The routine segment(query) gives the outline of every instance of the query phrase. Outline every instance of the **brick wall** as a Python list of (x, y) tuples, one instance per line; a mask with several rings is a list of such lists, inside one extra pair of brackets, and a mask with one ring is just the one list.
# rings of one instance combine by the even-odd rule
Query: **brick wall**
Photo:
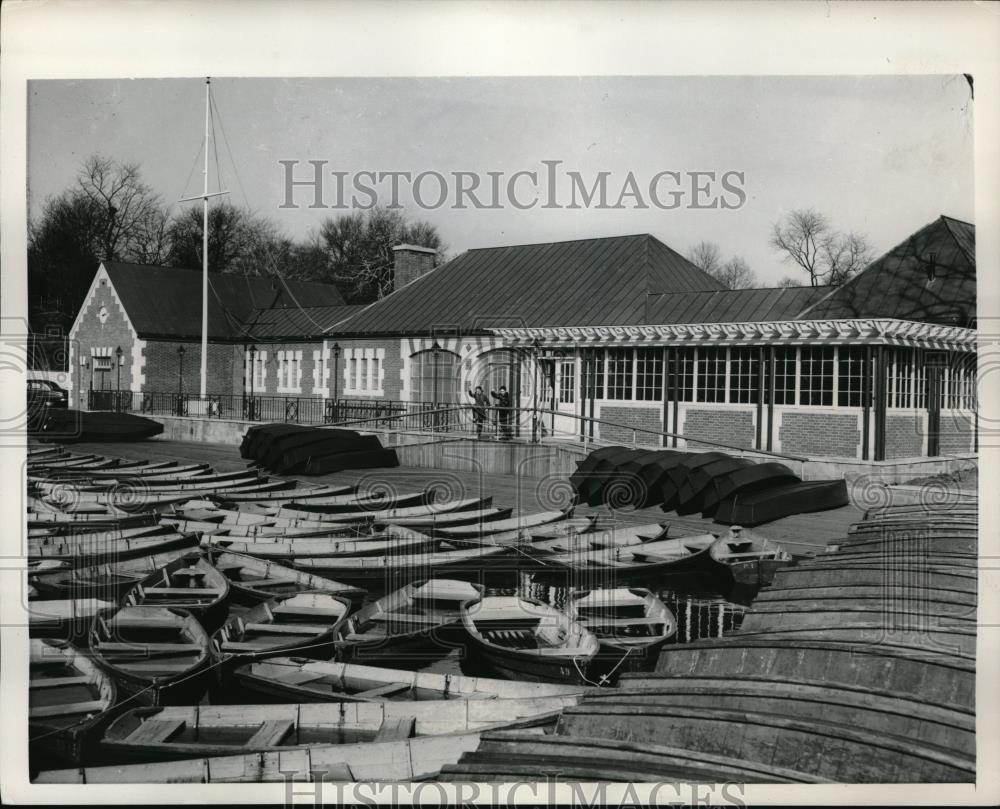
[(843, 458), (857, 458), (861, 441), (861, 430), (858, 416), (851, 414), (824, 412), (786, 412), (782, 413), (778, 434), (781, 452), (798, 455)]
[(940, 431), (939, 435), (940, 453), (944, 455), (961, 455), (970, 453), (974, 451), (974, 421), (972, 413), (958, 412), (942, 412), (940, 419)]
[[(613, 405), (604, 404), (597, 415), (603, 421), (613, 422), (614, 424), (599, 424), (600, 438), (605, 440), (628, 445), (632, 443), (633, 435), (631, 428), (639, 428), (658, 432), (662, 430), (662, 414), (660, 408), (645, 406)], [(637, 443), (644, 445), (659, 445), (659, 437), (638, 432), (635, 436)]]
[(886, 459), (920, 457), (925, 454), (925, 439), (926, 425), (925, 414), (912, 413), (894, 415), (890, 413), (886, 419), (885, 452)]
[(680, 432), (685, 438), (689, 447), (710, 446), (701, 444), (695, 439), (700, 438), (742, 448), (753, 448), (755, 440), (754, 411), (728, 407), (724, 409), (707, 409), (687, 408), (680, 423)]
[[(143, 353), (145, 378), (144, 391), (173, 393), (178, 391), (179, 378), (182, 374), (183, 392), (190, 394), (198, 394), (200, 387), (201, 342), (185, 342), (173, 340), (151, 340), (146, 341)], [(206, 372), (208, 393), (237, 394), (242, 393), (243, 375), (243, 351), (241, 345), (209, 343)], [(180, 345), (185, 349), (182, 366), (178, 353)]]
[[(403, 360), (400, 353), (400, 340), (376, 339), (336, 339), (342, 349), (339, 367), (338, 398), (353, 399), (382, 399), (395, 402), (400, 401), (401, 387), (401, 373), (403, 366)], [(382, 350), (382, 393), (367, 391), (347, 391), (346, 378), (348, 371), (350, 350), (366, 350)], [(331, 397), (333, 393), (333, 384), (331, 379)]]
[[(121, 390), (133, 389), (133, 377), (139, 379), (140, 373), (133, 360), (133, 351), (136, 346), (134, 336), (126, 316), (115, 295), (109, 281), (102, 284), (100, 274), (91, 294), (84, 303), (71, 343), (70, 372), (73, 403), (81, 407), (86, 401), (86, 391), (91, 388), (99, 390), (115, 390), (118, 384), (118, 370), (117, 361), (113, 356), (116, 348), (122, 347), (124, 361), (121, 367)], [(112, 367), (110, 371), (94, 372), (91, 355), (94, 348), (111, 350), (112, 356)], [(86, 368), (79, 365), (81, 356), (88, 362)], [(101, 318), (102, 308), (107, 317)]]

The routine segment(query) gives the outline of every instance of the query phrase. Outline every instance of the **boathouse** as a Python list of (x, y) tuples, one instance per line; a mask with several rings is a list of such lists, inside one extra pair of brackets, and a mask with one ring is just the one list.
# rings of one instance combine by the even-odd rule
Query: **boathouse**
[[(382, 417), (469, 405), (467, 390), (481, 384), (489, 392), (504, 384), (512, 393), (518, 437), (588, 437), (646, 445), (695, 446), (699, 440), (810, 457), (876, 460), (973, 454), (976, 450), (976, 286), (974, 225), (942, 216), (911, 235), (844, 286), (729, 290), (650, 234), (469, 250), (435, 268), (433, 252), (410, 244), (396, 247), (395, 291), (366, 307), (346, 307), (332, 286), (282, 295), (268, 285), (239, 307), (219, 303), (210, 350), (218, 355), (216, 403), (228, 395), (242, 395), (242, 412), (256, 418), (325, 421)], [(179, 335), (158, 336), (163, 319), (147, 307), (145, 316), (132, 317), (134, 291), (116, 293), (132, 328), (130, 391), (171, 391), (169, 375), (154, 373), (156, 354), (175, 352)], [(101, 306), (93, 289), (73, 329), (87, 359), (101, 356), (112, 343), (86, 344)], [(197, 337), (200, 294), (192, 290), (187, 298), (184, 340)], [(104, 267), (104, 277), (116, 289), (129, 270)], [(182, 375), (187, 391), (197, 389)]]

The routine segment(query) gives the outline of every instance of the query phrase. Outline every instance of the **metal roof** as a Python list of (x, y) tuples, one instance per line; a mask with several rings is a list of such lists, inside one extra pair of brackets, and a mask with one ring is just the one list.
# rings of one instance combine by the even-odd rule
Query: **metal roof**
[[(196, 270), (111, 262), (103, 262), (116, 292), (139, 336), (184, 339), (201, 337), (202, 273)], [(209, 298), (208, 303), (209, 339), (224, 341), (243, 339), (242, 325), (255, 309), (295, 307), (302, 303), (318, 306), (344, 306), (343, 298), (333, 285), (315, 282), (285, 281), (267, 276), (250, 276), (209, 273)]]
[(806, 287), (766, 288), (689, 292), (651, 297), (647, 324), (729, 323), (791, 320), (797, 318), (802, 311), (822, 298), (831, 287)]
[(244, 324), (244, 330), (248, 338), (256, 340), (299, 339), (315, 339), (320, 336), (327, 330), (364, 308), (366, 305), (344, 305), (340, 306), (323, 306), (296, 308), (291, 307), (256, 309), (247, 319)]
[(720, 283), (650, 234), (469, 250), (368, 307), (336, 328), (337, 334), (421, 334), (452, 328), (467, 332), (484, 332), (489, 328), (556, 325), (569, 326), (613, 323), (623, 325), (645, 323), (647, 304), (658, 297), (646, 293), (675, 293), (722, 289)]
[(974, 328), (976, 320), (976, 300), (975, 225), (942, 216), (909, 237), (848, 282), (834, 289), (799, 316), (809, 319), (892, 318)]

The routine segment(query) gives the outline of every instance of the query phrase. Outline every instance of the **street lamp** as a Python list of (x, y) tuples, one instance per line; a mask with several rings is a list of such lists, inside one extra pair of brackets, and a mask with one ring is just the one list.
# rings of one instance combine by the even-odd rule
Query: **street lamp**
[(434, 429), (437, 429), (439, 425), (437, 410), (438, 406), (437, 402), (438, 398), (438, 366), (441, 347), (435, 339), (431, 347), (433, 359), (432, 362), (433, 385), (432, 390), (432, 410), (435, 411), (434, 420)]
[(339, 387), (339, 360), (341, 352), (341, 348), (336, 341), (331, 348), (334, 360), (333, 379), (334, 384), (333, 393), (333, 422), (339, 421), (339, 409), (338, 405)]
[(177, 352), (179, 361), (178, 384), (177, 415), (184, 415), (183, 400), (183, 362), (185, 353), (185, 349), (183, 345), (178, 347)]
[(248, 349), (249, 359), (250, 387), (250, 398), (248, 410), (248, 416), (250, 420), (255, 420), (255, 399), (254, 395), (255, 373), (255, 359), (257, 351), (255, 344), (251, 344)]
[(115, 352), (117, 360), (117, 372), (116, 395), (116, 411), (121, 409), (121, 371), (123, 364), (123, 349), (119, 345)]

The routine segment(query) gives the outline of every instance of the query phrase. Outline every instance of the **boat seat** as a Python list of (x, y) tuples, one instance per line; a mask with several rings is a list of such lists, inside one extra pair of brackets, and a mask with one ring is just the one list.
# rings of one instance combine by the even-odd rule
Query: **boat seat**
[(287, 624), (265, 623), (246, 623), (244, 629), (245, 632), (255, 632), (277, 634), (297, 634), (301, 635), (314, 634), (319, 634), (330, 630), (330, 624)]
[(407, 690), (411, 687), (409, 683), (390, 683), (353, 694), (356, 699), (377, 699), (393, 695)]
[(250, 748), (277, 746), (291, 730), (294, 726), (294, 721), (285, 719), (279, 720), (268, 720), (263, 722), (260, 727), (243, 746)]
[(32, 679), (30, 682), (30, 689), (37, 689), (59, 687), (73, 685), (85, 685), (93, 682), (93, 677), (85, 675), (83, 676), (71, 676), (54, 678)]
[(246, 580), (242, 583), (250, 587), (270, 586), (276, 586), (295, 585), (298, 580), (294, 578), (263, 578), (259, 579), (250, 579)]
[(193, 643), (131, 643), (103, 641), (97, 644), (97, 649), (102, 652), (115, 652), (137, 654), (145, 654), (151, 652), (159, 652), (166, 651), (179, 653), (184, 652), (188, 653), (201, 651), (203, 647), (199, 644)]
[(185, 587), (176, 588), (160, 587), (151, 587), (145, 589), (144, 597), (163, 597), (186, 596), (196, 595), (211, 596), (221, 595), (224, 591), (220, 588), (207, 588)]
[(225, 641), (220, 645), (223, 652), (252, 652), (270, 648), (274, 646), (274, 641), (259, 640), (257, 641), (246, 641), (242, 642), (230, 641)]
[(126, 741), (131, 744), (152, 744), (165, 742), (172, 736), (184, 728), (187, 723), (181, 719), (147, 719), (127, 737)]
[(583, 620), (588, 627), (610, 627), (615, 626), (626, 627), (632, 625), (649, 625), (664, 624), (665, 618), (645, 618), (623, 619), (606, 619), (598, 617), (589, 617)]
[(71, 715), (102, 712), (106, 707), (104, 700), (94, 700), (82, 702), (58, 704), (32, 707), (29, 712), (29, 718), (33, 719), (67, 715)]
[(415, 725), (415, 717), (411, 716), (398, 719), (385, 719), (376, 734), (372, 740), (374, 742), (385, 742), (406, 740), (413, 736)]
[(323, 607), (306, 607), (286, 606), (282, 604), (273, 608), (272, 612), (276, 615), (292, 615), (315, 616), (322, 616), (336, 619), (340, 613), (336, 609)]

